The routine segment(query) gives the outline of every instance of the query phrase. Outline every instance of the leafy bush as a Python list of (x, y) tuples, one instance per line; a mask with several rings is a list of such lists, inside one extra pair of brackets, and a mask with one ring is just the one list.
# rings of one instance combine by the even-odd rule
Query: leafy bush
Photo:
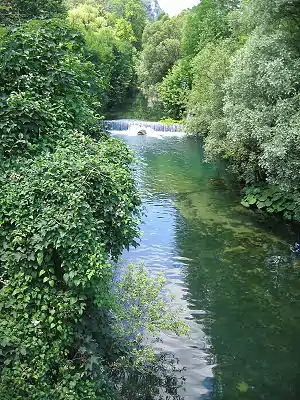
[(300, 221), (300, 213), (299, 192), (295, 190), (291, 192), (283, 192), (278, 186), (264, 185), (259, 186), (249, 186), (244, 189), (244, 195), (241, 204), (246, 207), (256, 207), (265, 211), (271, 214), (282, 214), (285, 219), (291, 220), (295, 220)]
[(117, 257), (125, 247), (135, 243), (134, 239), (137, 235), (139, 197), (136, 193), (129, 166), (133, 158), (124, 144), (113, 140), (97, 143), (87, 137), (82, 143), (80, 135), (58, 143), (58, 149), (52, 154), (45, 154), (32, 160), (15, 164), (14, 168), (3, 170), (1, 176), (0, 241), (1, 271), (3, 288), (0, 293), (1, 315), (0, 324), (2, 356), (1, 363), (0, 397), (41, 399), (49, 395), (51, 399), (80, 398), (95, 398), (101, 387), (102, 379), (94, 381), (95, 369), (99, 367), (88, 350), (83, 351), (82, 346), (87, 339), (85, 323), (90, 304), (102, 308), (109, 308), (113, 300), (109, 290), (112, 273), (108, 257)]
[[(182, 386), (182, 380), (175, 377), (181, 371), (176, 365), (176, 359), (169, 353), (154, 351), (153, 343), (159, 341), (159, 336), (162, 331), (172, 332), (178, 335), (188, 335), (188, 326), (180, 320), (180, 309), (173, 304), (173, 298), (165, 288), (165, 278), (162, 274), (150, 275), (143, 263), (136, 266), (132, 264), (125, 268), (117, 269), (113, 293), (117, 303), (113, 315), (113, 325), (112, 329), (121, 344), (125, 344), (127, 351), (115, 362), (111, 372), (120, 385), (120, 393), (123, 398), (134, 399), (163, 398), (181, 399), (177, 389)], [(166, 398), (162, 395), (165, 390)]]
[(162, 118), (158, 121), (160, 122), (167, 125), (179, 124), (183, 124), (184, 122), (183, 118), (182, 120), (177, 120), (170, 118)]
[(90, 130), (91, 126), (96, 127), (98, 119), (95, 115), (96, 99), (94, 92), (100, 90), (101, 83), (92, 63), (88, 61), (85, 54), (83, 38), (79, 32), (70, 28), (66, 22), (58, 20), (48, 21), (31, 21), (16, 29), (7, 30), (0, 44), (0, 124), (1, 134), (0, 151), (6, 156), (31, 152), (39, 145), (47, 146), (62, 135), (65, 130), (79, 128), (83, 131)]

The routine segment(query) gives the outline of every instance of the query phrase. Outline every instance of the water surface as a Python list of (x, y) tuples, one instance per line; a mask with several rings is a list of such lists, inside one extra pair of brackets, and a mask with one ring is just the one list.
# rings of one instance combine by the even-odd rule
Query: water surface
[(151, 272), (163, 271), (167, 278), (168, 287), (176, 296), (176, 300), (184, 309), (183, 315), (191, 328), (191, 338), (164, 337), (164, 349), (173, 351), (186, 369), (185, 375), (186, 379), (184, 398), (191, 400), (233, 400), (237, 399), (254, 400), (300, 400), (300, 268), (291, 259), (290, 245), (298, 239), (288, 226), (278, 220), (265, 220), (239, 205), (239, 190), (234, 190), (223, 166), (209, 165), (203, 161), (201, 141), (187, 137), (133, 136), (120, 131), (119, 135), (136, 151), (140, 161), (138, 175), (143, 191), (146, 216), (141, 227), (143, 233), (140, 246), (123, 255), (127, 262), (144, 260)]

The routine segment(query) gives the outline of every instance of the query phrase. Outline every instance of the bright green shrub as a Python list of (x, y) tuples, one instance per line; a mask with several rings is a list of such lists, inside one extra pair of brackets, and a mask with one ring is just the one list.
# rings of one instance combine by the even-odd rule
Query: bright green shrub
[(88, 61), (84, 53), (84, 42), (80, 33), (70, 28), (68, 24), (58, 19), (48, 21), (31, 21), (16, 29), (8, 30), (0, 44), (0, 126), (1, 132), (0, 151), (7, 156), (33, 150), (43, 136), (43, 146), (59, 137), (64, 130), (80, 127), (83, 132), (98, 123), (94, 111), (96, 98), (93, 94), (99, 90), (101, 84), (92, 63)]
[[(137, 265), (131, 265), (116, 271), (117, 282), (114, 286), (114, 293), (117, 304), (114, 313), (113, 331), (120, 340), (122, 344), (126, 344), (127, 350), (126, 354), (115, 363), (113, 370), (116, 379), (120, 384), (120, 393), (122, 398), (131, 399), (167, 398), (181, 400), (177, 390), (182, 384), (181, 379), (176, 379), (176, 373), (180, 372), (175, 359), (168, 353), (154, 351), (153, 342), (157, 342), (162, 331), (172, 332), (178, 335), (187, 335), (189, 331), (187, 325), (180, 320), (181, 309), (174, 307), (172, 295), (165, 288), (165, 278), (162, 274), (152, 275), (143, 264)], [(162, 391), (166, 392), (166, 396), (162, 396)]]
[(0, 293), (1, 314), (0, 321), (0, 336), (1, 358), (0, 399), (76, 399), (80, 398), (99, 399), (104, 385), (100, 360), (97, 355), (97, 343), (91, 337), (89, 346), (85, 345), (89, 336), (86, 323), (91, 305), (103, 309), (112, 307), (113, 300), (110, 291), (112, 273), (108, 256), (117, 257), (128, 245), (135, 245), (140, 201), (137, 195), (130, 168), (132, 156), (125, 145), (117, 141), (109, 139), (101, 143), (77, 135), (59, 143), (57, 149), (53, 154), (47, 153), (34, 159), (15, 164), (13, 169), (6, 168), (1, 172), (0, 235), (0, 247), (2, 286)]

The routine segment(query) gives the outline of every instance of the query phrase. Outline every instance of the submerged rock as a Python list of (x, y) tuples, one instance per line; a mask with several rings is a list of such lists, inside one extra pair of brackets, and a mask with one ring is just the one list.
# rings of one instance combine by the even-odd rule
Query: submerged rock
[(300, 242), (296, 242), (294, 246), (295, 247), (291, 247), (291, 250), (294, 257), (299, 257), (300, 255)]
[(137, 135), (146, 135), (147, 133), (145, 129), (140, 129), (137, 133)]

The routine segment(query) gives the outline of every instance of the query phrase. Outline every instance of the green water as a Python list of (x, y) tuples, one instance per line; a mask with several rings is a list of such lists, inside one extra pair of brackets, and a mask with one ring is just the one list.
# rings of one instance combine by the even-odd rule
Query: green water
[(144, 260), (152, 272), (162, 271), (167, 275), (168, 286), (184, 309), (183, 316), (191, 327), (191, 338), (179, 338), (168, 336), (164, 339), (165, 349), (171, 350), (185, 367), (186, 387), (183, 395), (185, 399), (252, 400), (300, 400), (300, 268), (291, 256), (290, 245), (300, 238), (289, 227), (279, 220), (264, 219), (240, 206), (238, 189), (233, 189), (230, 179), (222, 166), (210, 165), (203, 162), (201, 142), (194, 139), (172, 137), (160, 139), (152, 137), (128, 136), (123, 132), (122, 136), (137, 153), (140, 163), (137, 177), (143, 189), (146, 215), (142, 227), (143, 234), (140, 247), (124, 255), (126, 261)]

